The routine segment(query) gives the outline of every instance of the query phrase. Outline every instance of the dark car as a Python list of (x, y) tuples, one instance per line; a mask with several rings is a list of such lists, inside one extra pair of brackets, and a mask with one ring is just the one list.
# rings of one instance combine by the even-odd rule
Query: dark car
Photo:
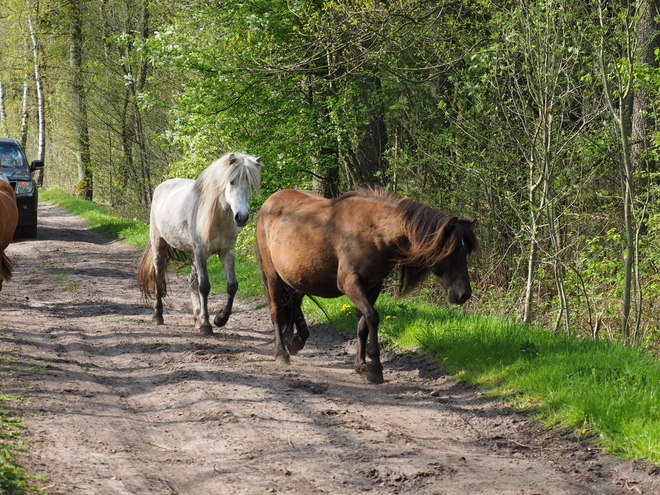
[(32, 178), (32, 173), (38, 169), (42, 169), (44, 165), (42, 160), (34, 160), (30, 165), (20, 144), (12, 139), (0, 138), (0, 172), (6, 176), (15, 192), (19, 214), (16, 236), (34, 238), (37, 234), (37, 220), (38, 190), (36, 184)]

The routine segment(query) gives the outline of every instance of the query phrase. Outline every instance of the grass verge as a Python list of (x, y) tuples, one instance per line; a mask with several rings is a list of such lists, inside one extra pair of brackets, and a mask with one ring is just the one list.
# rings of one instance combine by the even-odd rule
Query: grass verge
[[(486, 389), (492, 395), (507, 401), (519, 410), (529, 413), (547, 425), (573, 428), (577, 435), (619, 456), (643, 460), (660, 466), (660, 362), (642, 349), (607, 340), (590, 340), (568, 336), (557, 336), (547, 330), (533, 327), (505, 318), (485, 317), (460, 308), (448, 309), (411, 299), (401, 301), (382, 295), (377, 304), (381, 320), (380, 333), (389, 344), (405, 349), (420, 347), (433, 356), (455, 377)], [(45, 191), (41, 199), (57, 203), (88, 220), (93, 230), (125, 239), (138, 247), (146, 242), (148, 227), (115, 217), (104, 209), (85, 201), (72, 199), (63, 193)], [(357, 324), (355, 307), (345, 298), (329, 300), (319, 299), (323, 312), (306, 297), (303, 310), (310, 320), (328, 320), (337, 328), (354, 333)], [(237, 250), (237, 267), (241, 298), (261, 295), (259, 274), (250, 248), (255, 229), (248, 227), (243, 232)], [(218, 263), (210, 268), (214, 287), (222, 284), (223, 277)], [(142, 239), (136, 245), (131, 239)]]
[[(13, 416), (8, 407), (11, 402), (17, 400), (14, 396), (0, 392), (0, 493), (15, 495), (40, 494), (44, 493), (30, 482), (37, 477), (28, 474), (24, 468), (16, 461), (17, 453), (24, 448), (22, 441), (22, 435), (24, 431), (24, 427), (21, 423), (19, 418)], [(14, 351), (0, 351), (0, 383), (5, 383), (15, 371), (15, 364), (19, 359)]]
[[(381, 317), (380, 336), (390, 344), (403, 349), (421, 348), (442, 363), (443, 368), (458, 379), (476, 385), (502, 400), (542, 421), (548, 427), (571, 427), (577, 436), (616, 455), (660, 465), (660, 361), (642, 349), (609, 340), (594, 340), (565, 335), (558, 336), (545, 329), (525, 325), (510, 319), (487, 317), (459, 308), (446, 309), (415, 300), (403, 301), (382, 295), (375, 306)], [(319, 301), (331, 323), (338, 328), (354, 333), (357, 323), (356, 310), (346, 298)], [(317, 319), (325, 319), (324, 313), (306, 298), (304, 312)]]

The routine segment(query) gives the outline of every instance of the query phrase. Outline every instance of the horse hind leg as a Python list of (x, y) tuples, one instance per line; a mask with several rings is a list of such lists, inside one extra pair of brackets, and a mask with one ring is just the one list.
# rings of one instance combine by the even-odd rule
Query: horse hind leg
[(191, 262), (191, 268), (189, 276), (189, 285), (191, 305), (193, 316), (194, 321), (194, 325), (197, 326), (201, 324), (201, 304), (199, 294), (199, 285), (197, 271), (195, 264)]
[(303, 349), (306, 342), (309, 336), (309, 330), (301, 308), (303, 296), (292, 290), (291, 301), (287, 303), (291, 306), (288, 309), (291, 315), (296, 330), (295, 334), (291, 333), (291, 337), (287, 343), (287, 349), (291, 355), (297, 355), (299, 351)]
[(167, 292), (166, 274), (167, 266), (167, 252), (168, 246), (162, 238), (158, 243), (152, 243), (153, 257), (155, 293), (154, 312), (152, 318), (153, 322), (157, 325), (164, 325), (163, 312), (163, 299)]
[(293, 324), (290, 317), (287, 313), (283, 299), (283, 290), (286, 286), (276, 273), (269, 276), (264, 275), (263, 279), (265, 288), (267, 293), (271, 319), (274, 333), (275, 361), (282, 364), (289, 364), (290, 360), (290, 355), (286, 343), (290, 340), (289, 336), (292, 331)]
[(0, 292), (2, 289), (3, 281), (9, 281), (12, 276), (12, 263), (3, 251), (0, 255)]

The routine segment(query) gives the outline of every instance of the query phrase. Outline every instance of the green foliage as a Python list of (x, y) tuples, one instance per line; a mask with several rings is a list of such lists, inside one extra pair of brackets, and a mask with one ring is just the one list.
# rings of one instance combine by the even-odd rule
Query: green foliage
[(16, 437), (23, 428), (18, 419), (7, 416), (5, 410), (0, 407), (0, 493), (19, 495), (30, 493), (34, 493), (38, 490), (28, 481), (34, 477), (28, 475), (24, 469), (15, 461), (16, 445)]
[[(604, 59), (611, 69), (604, 78), (610, 85), (634, 76), (633, 87), (650, 95), (649, 124), (656, 113), (660, 72), (651, 62), (627, 59), (625, 50), (638, 25), (628, 3), (608, 4), (601, 25), (596, 4), (572, 0), (494, 2), (459, 0), (442, 6), (419, 0), (380, 3), (364, 2), (259, 0), (248, 2), (190, 2), (93, 0), (76, 5), (44, 0), (35, 14), (47, 103), (46, 186), (77, 191), (78, 123), (72, 119), (68, 40), (76, 16), (82, 21), (84, 83), (95, 199), (130, 218), (146, 221), (152, 189), (166, 177), (197, 177), (201, 170), (227, 151), (243, 151), (263, 157), (263, 196), (284, 188), (315, 188), (332, 197), (364, 181), (375, 182), (441, 209), (477, 220), (481, 251), (470, 261), (475, 283), (474, 304), (488, 313), (521, 314), (530, 247), (538, 247), (538, 271), (533, 281), (537, 321), (544, 324), (556, 319), (558, 306), (555, 265), (564, 269), (570, 316), (577, 333), (590, 334), (599, 320), (604, 333), (616, 338), (620, 327), (622, 247), (609, 233), (624, 233), (619, 177), (620, 141), (606, 108), (596, 40), (603, 34)], [(658, 179), (642, 176), (654, 170), (660, 138), (649, 125), (649, 170), (640, 170), (635, 207), (640, 228), (639, 340), (652, 344), (655, 334), (658, 243), (651, 222), (658, 192), (651, 187)], [(10, 0), (0, 8), (0, 28), (8, 35), (0, 41), (0, 72), (7, 118), (1, 124), (12, 137), (20, 137), (23, 81), (34, 71), (18, 47), (27, 45), (24, 3)], [(107, 233), (146, 242), (130, 225), (116, 225)], [(548, 217), (555, 218), (558, 243), (547, 233)], [(37, 146), (30, 128), (27, 153), (34, 157)], [(538, 214), (538, 233), (530, 222)], [(263, 199), (254, 198), (253, 212)]]

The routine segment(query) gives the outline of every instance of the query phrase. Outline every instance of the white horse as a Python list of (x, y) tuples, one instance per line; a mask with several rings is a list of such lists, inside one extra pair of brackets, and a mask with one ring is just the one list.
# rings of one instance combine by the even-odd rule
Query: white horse
[(197, 180), (181, 179), (171, 179), (164, 182), (155, 189), (151, 206), (150, 223), (150, 240), (143, 253), (138, 270), (138, 285), (145, 298), (155, 298), (153, 320), (158, 325), (163, 324), (162, 299), (167, 294), (166, 277), (167, 264), (177, 250), (192, 254), (192, 267), (190, 277), (191, 298), (195, 322), (203, 335), (210, 335), (214, 332), (209, 322), (208, 301), (210, 286), (207, 269), (207, 260), (214, 252), (220, 258), (227, 281), (227, 300), (223, 309), (215, 316), (214, 323), (219, 327), (225, 325), (231, 313), (233, 302), (238, 286), (235, 270), (235, 246), (239, 229), (248, 222), (249, 202), (252, 191), (259, 192), (261, 163), (260, 158), (238, 153), (230, 153), (219, 159), (202, 172)]

